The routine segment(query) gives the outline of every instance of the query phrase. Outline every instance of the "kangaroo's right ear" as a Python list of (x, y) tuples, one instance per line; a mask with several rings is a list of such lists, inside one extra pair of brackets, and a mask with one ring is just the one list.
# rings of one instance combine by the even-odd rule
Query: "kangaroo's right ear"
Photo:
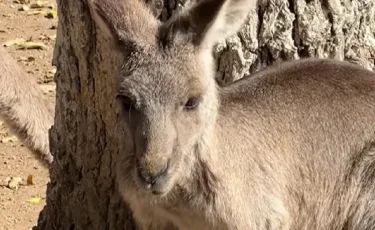
[(142, 0), (88, 0), (88, 3), (92, 17), (105, 36), (115, 42), (124, 44), (131, 43), (138, 46), (146, 46), (155, 44), (156, 40), (156, 35), (158, 23), (156, 18), (152, 14)]
[(195, 5), (193, 5), (189, 8), (174, 16), (169, 20), (163, 24), (159, 32), (159, 38), (162, 44), (173, 44), (177, 42), (184, 41), (192, 42), (196, 46), (212, 47), (215, 43), (236, 33), (243, 25), (251, 9), (256, 9), (258, 0), (201, 0)]

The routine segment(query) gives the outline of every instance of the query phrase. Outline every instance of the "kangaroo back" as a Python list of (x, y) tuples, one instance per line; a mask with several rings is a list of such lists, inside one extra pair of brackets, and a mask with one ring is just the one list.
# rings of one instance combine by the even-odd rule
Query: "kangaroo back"
[[(255, 225), (256, 221), (268, 219), (258, 224), (258, 229), (278, 229), (281, 225), (288, 229), (374, 229), (375, 225), (375, 176), (375, 73), (356, 65), (341, 61), (326, 59), (304, 59), (277, 64), (220, 89), (221, 104), (217, 132), (218, 138), (219, 160), (211, 166), (224, 173), (218, 173), (228, 188), (220, 191), (221, 197), (227, 197), (235, 193), (227, 207), (231, 207), (232, 211), (237, 213), (238, 218), (248, 220), (247, 226)], [(275, 227), (267, 228), (267, 224)]]
[(0, 47), (0, 114), (15, 133), (28, 147), (39, 155), (48, 162), (51, 163), (53, 159), (49, 149), (49, 141), (48, 132), (53, 123), (54, 117), (54, 105), (46, 99), (36, 81), (29, 76), (25, 71), (21, 69), (13, 58), (6, 51), (1, 45)]

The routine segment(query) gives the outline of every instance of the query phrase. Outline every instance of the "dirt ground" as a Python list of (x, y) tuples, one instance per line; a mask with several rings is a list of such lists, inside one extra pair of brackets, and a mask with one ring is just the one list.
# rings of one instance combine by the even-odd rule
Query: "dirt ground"
[[(30, 229), (36, 225), (39, 213), (45, 204), (44, 200), (45, 196), (46, 186), (49, 180), (48, 170), (37, 160), (35, 156), (16, 139), (0, 119), (0, 230), (6, 229), (13, 230), (21, 230)], [(46, 95), (52, 98), (55, 93), (55, 86), (53, 80), (53, 72), (52, 59), (54, 44), (54, 36), (56, 35), (57, 17), (48, 17), (54, 15), (56, 4), (54, 0), (39, 1), (33, 0), (0, 0), (0, 43), (2, 44), (17, 39), (24, 39), (28, 41), (41, 43), (45, 45), (45, 49), (18, 49), (17, 45), (10, 46), (6, 48), (9, 52), (29, 74), (39, 82)], [(34, 184), (29, 185), (22, 183), (18, 189), (10, 189), (6, 182), (9, 178), (16, 177), (21, 177), (25, 182), (30, 174), (34, 179)], [(40, 202), (33, 202), (29, 200), (33, 198), (42, 198)]]

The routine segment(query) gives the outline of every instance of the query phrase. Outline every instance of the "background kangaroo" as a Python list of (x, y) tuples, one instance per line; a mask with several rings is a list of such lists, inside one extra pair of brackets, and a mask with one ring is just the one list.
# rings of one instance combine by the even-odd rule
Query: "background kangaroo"
[(0, 49), (0, 114), (15, 133), (31, 150), (41, 156), (45, 163), (51, 163), (53, 158), (50, 152), (48, 132), (54, 121), (54, 104), (47, 101), (36, 82), (31, 79), (24, 70), (19, 67), (16, 62), (6, 51), (1, 44)]
[[(375, 229), (375, 74), (359, 66), (334, 60), (312, 59), (293, 61), (276, 65), (220, 89), (215, 84), (213, 59), (211, 54), (213, 45), (220, 39), (224, 39), (239, 30), (249, 11), (256, 7), (256, 0), (205, 0), (182, 11), (164, 23), (158, 22), (141, 1), (114, 0), (92, 1), (89, 6), (96, 22), (101, 30), (123, 54), (125, 64), (121, 70), (118, 94), (118, 102), (122, 109), (119, 119), (120, 130), (128, 133), (134, 151), (121, 154), (117, 166), (118, 186), (141, 229), (241, 229)], [(124, 47), (132, 51), (126, 53)]]

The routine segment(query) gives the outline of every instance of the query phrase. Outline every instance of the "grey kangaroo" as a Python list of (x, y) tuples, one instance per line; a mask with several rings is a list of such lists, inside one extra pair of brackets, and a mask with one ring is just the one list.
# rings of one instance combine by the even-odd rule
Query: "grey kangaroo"
[(38, 155), (41, 160), (49, 165), (53, 160), (49, 147), (49, 142), (48, 131), (53, 124), (54, 120), (54, 103), (49, 103), (43, 95), (41, 90), (37, 84), (25, 71), (20, 68), (16, 62), (6, 50), (0, 44), (0, 115), (15, 133), (32, 151)]
[(257, 8), (255, 0), (203, 0), (184, 9), (163, 23), (156, 20), (141, 0), (89, 0), (89, 8), (99, 30), (111, 43), (116, 51), (123, 53), (124, 64), (119, 73), (120, 79), (117, 100), (122, 112), (119, 121), (120, 130), (128, 132), (133, 151), (121, 153), (117, 163), (117, 184), (125, 202), (129, 204), (135, 220), (141, 229), (165, 230), (169, 229), (196, 230), (302, 230), (375, 229), (375, 74), (359, 66), (341, 61), (322, 59), (306, 59), (277, 64), (220, 89), (214, 81), (215, 65), (211, 53), (215, 43), (232, 35), (240, 29), (250, 10)]

